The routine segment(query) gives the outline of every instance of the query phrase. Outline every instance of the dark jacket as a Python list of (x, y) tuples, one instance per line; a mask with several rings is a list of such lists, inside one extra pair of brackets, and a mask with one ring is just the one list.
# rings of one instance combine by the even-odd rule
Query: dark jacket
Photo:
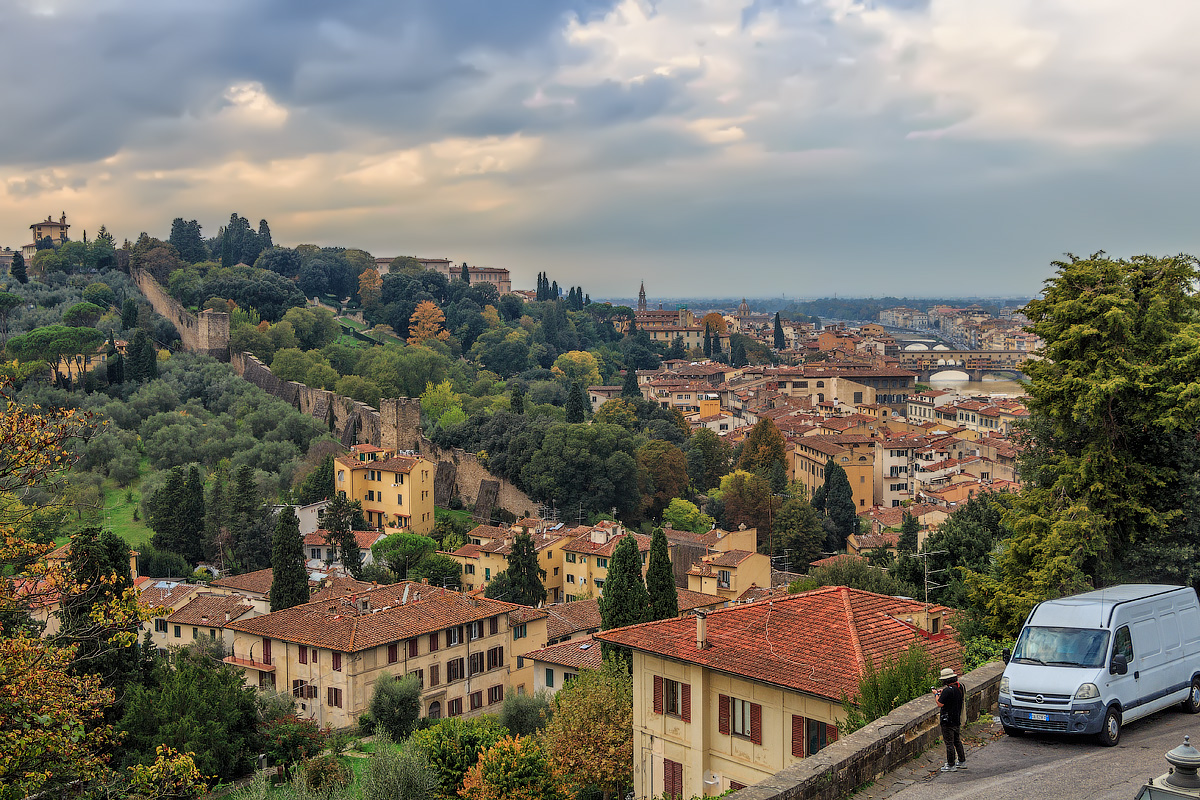
[(939, 698), (941, 704), (940, 719), (941, 724), (960, 725), (963, 707), (964, 692), (960, 683), (956, 682), (947, 685), (940, 691)]

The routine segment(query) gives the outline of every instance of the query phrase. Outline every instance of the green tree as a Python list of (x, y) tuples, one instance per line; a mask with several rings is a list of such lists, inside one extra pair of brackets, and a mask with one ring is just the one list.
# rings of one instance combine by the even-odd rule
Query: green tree
[(629, 402), (621, 398), (612, 398), (600, 405), (592, 420), (598, 423), (619, 425), (628, 430), (632, 430), (638, 426), (638, 419), (635, 407)]
[(457, 797), (466, 772), (478, 762), (480, 755), (505, 736), (506, 732), (493, 715), (471, 719), (457, 717), (442, 719), (432, 726), (415, 732), (410, 739), (410, 744), (425, 755), (439, 780), (443, 797)]
[(643, 396), (638, 384), (636, 370), (631, 366), (626, 369), (622, 385), (621, 398), (628, 399), (641, 399)]
[(8, 292), (0, 292), (0, 349), (2, 349), (7, 341), (8, 335), (8, 317), (12, 309), (19, 307), (23, 301), (21, 297), (15, 294)]
[(385, 672), (376, 679), (374, 689), (368, 709), (368, 713), (376, 728), (382, 730), (395, 741), (404, 741), (412, 731), (420, 715), (421, 706), (420, 695), (421, 688), (415, 676), (397, 678)]
[(936, 685), (940, 666), (920, 644), (913, 642), (906, 650), (885, 657), (879, 667), (868, 657), (864, 663), (857, 694), (853, 698), (843, 695), (841, 703), (846, 717), (838, 726), (842, 733), (850, 733), (887, 714), (909, 701), (927, 695), (931, 686)]
[(385, 563), (394, 574), (402, 580), (408, 579), (410, 569), (424, 558), (437, 551), (437, 542), (432, 538), (416, 534), (398, 532), (389, 535), (373, 545), (372, 552), (377, 563)]
[(582, 385), (578, 382), (573, 382), (568, 392), (566, 407), (566, 422), (575, 424), (584, 422), (586, 417), (587, 401)]
[(748, 364), (748, 360), (745, 345), (742, 337), (737, 335), (733, 335), (730, 353), (730, 364), (733, 366), (744, 366)]
[(309, 601), (308, 575), (303, 552), (303, 541), (299, 529), (299, 521), (294, 511), (289, 505), (279, 511), (272, 541), (272, 582), (270, 592), (271, 612), (283, 610)]
[(652, 439), (636, 451), (639, 471), (639, 485), (642, 497), (642, 509), (648, 518), (658, 519), (671, 501), (685, 493), (688, 483), (687, 460), (682, 450), (669, 442)]
[(712, 529), (715, 523), (714, 519), (706, 514), (701, 513), (696, 505), (680, 498), (675, 498), (669, 503), (662, 516), (664, 525), (679, 530), (690, 531), (696, 533), (705, 533)]
[(732, 448), (713, 431), (707, 428), (700, 428), (687, 443), (688, 473), (694, 487), (698, 492), (705, 493), (718, 486), (723, 476), (728, 473), (732, 459)]
[(149, 524), (154, 533), (150, 543), (158, 550), (178, 553), (182, 556), (185, 550), (184, 535), (184, 526), (186, 521), (183, 516), (186, 503), (186, 490), (185, 475), (182, 467), (176, 467), (170, 470), (166, 483), (151, 496)]
[(663, 528), (656, 527), (652, 536), (645, 581), (650, 603), (650, 616), (652, 620), (669, 619), (679, 616), (678, 598), (670, 556), (668, 543)]
[(687, 359), (687, 350), (682, 336), (676, 336), (672, 342), (667, 354), (667, 359)]
[[(601, 629), (606, 630), (649, 621), (651, 617), (650, 600), (643, 577), (641, 556), (636, 538), (631, 535), (623, 535), (615, 548), (610, 562), (603, 593), (599, 601), (599, 609), (602, 621)], [(605, 642), (602, 646), (606, 657), (618, 657), (625, 663), (627, 670), (631, 665), (630, 655), (627, 650)]]
[[(325, 540), (327, 547), (337, 549), (342, 565), (356, 579), (361, 578), (363, 563), (362, 553), (354, 533), (356, 517), (361, 517), (361, 500), (350, 501), (342, 493), (335, 493), (320, 515), (320, 521), (325, 531)], [(330, 465), (328, 490), (332, 492), (332, 455), (325, 459)]]
[(528, 606), (539, 606), (545, 602), (547, 594), (542, 581), (547, 573), (538, 566), (538, 555), (530, 534), (521, 532), (514, 538), (508, 560), (507, 574), (510, 593), (509, 601)]
[(520, 383), (514, 383), (510, 393), (510, 407), (513, 414), (524, 414), (524, 407), (526, 391), (524, 385)]
[(638, 469), (635, 454), (636, 439), (630, 432), (618, 426), (602, 424), (580, 425), (558, 424), (547, 428), (540, 444), (519, 469), (519, 485), (524, 485), (532, 497), (564, 509), (581, 507), (590, 512), (608, 512), (615, 506), (621, 516), (636, 516), (640, 509), (640, 495), (637, 488)]
[(552, 694), (547, 689), (530, 694), (520, 694), (510, 688), (506, 693), (499, 717), (500, 723), (514, 736), (530, 736), (538, 734), (545, 728), (552, 715)]
[(599, 670), (584, 670), (555, 695), (553, 714), (543, 736), (551, 768), (570, 796), (585, 796), (590, 791), (599, 790), (605, 800), (621, 796), (632, 786), (634, 758), (633, 748), (633, 691), (632, 678), (620, 663), (607, 659)]
[(367, 759), (357, 785), (364, 800), (395, 800), (400, 797), (406, 800), (433, 800), (438, 797), (440, 784), (438, 776), (424, 752), (410, 743), (395, 747), (385, 734), (377, 734), (375, 752)]
[(776, 312), (774, 319), (774, 331), (773, 340), (774, 348), (778, 351), (782, 351), (786, 346), (786, 342), (779, 312)]
[(897, 546), (897, 550), (902, 560), (907, 555), (915, 554), (918, 548), (920, 526), (916, 518), (909, 512), (905, 511), (902, 516), (902, 523)]
[(563, 796), (547, 762), (546, 755), (535, 737), (504, 737), (481, 754), (477, 763), (466, 772), (460, 794), (466, 800), (562, 800)]
[(131, 330), (137, 327), (139, 310), (137, 302), (132, 298), (126, 298), (122, 304), (121, 313), (121, 325), (123, 330)]
[(152, 341), (144, 329), (139, 328), (134, 335), (128, 347), (128, 362), (126, 370), (126, 375), (128, 379), (139, 382), (158, 378), (157, 352)]
[(775, 501), (769, 482), (762, 476), (742, 470), (737, 470), (722, 478), (718, 492), (719, 498), (723, 504), (723, 529), (734, 530), (743, 524), (764, 531), (769, 531)]
[(825, 542), (825, 534), (820, 515), (809, 502), (801, 498), (790, 498), (784, 502), (773, 519), (775, 537), (776, 555), (787, 555), (789, 570), (805, 572), (811, 562), (820, 558)]
[(323, 458), (318, 466), (307, 474), (296, 491), (296, 500), (301, 504), (308, 504), (318, 502), (334, 495), (334, 480), (335, 474), (334, 457), (332, 452)]
[(786, 444), (780, 431), (770, 418), (764, 417), (755, 424), (743, 443), (737, 468), (766, 477), (774, 464), (781, 463), (786, 468)]
[(205, 522), (206, 514), (204, 494), (204, 483), (197, 465), (192, 465), (189, 469), (183, 493), (183, 504), (180, 510), (180, 543), (183, 549), (178, 551), (193, 565), (204, 559)]
[(439, 586), (453, 590), (461, 590), (461, 584), (462, 566), (452, 557), (437, 552), (424, 557), (410, 569), (410, 576), (411, 580), (424, 581), (435, 586)]
[(845, 470), (831, 457), (827, 462), (825, 469), (824, 494), (825, 512), (832, 525), (826, 545), (829, 551), (844, 550), (848, 536), (857, 531), (858, 520), (851, 487)]
[(869, 565), (865, 559), (852, 556), (846, 556), (837, 559), (828, 564), (810, 570), (808, 577), (815, 586), (845, 586), (875, 593), (895, 596), (914, 597), (922, 596), (916, 586), (898, 580), (890, 575), (887, 570)]
[(121, 751), (125, 765), (154, 763), (156, 746), (165, 744), (182, 752), (194, 752), (196, 765), (202, 774), (226, 781), (241, 777), (253, 769), (255, 756), (261, 749), (254, 689), (244, 685), (242, 670), (222, 663), (215, 653), (197, 644), (178, 652), (172, 668), (164, 671), (157, 685), (131, 687), (120, 729), (125, 735)]
[(10, 266), (10, 275), (22, 285), (27, 283), (28, 279), (25, 261), (22, 252), (16, 251), (13, 256)]

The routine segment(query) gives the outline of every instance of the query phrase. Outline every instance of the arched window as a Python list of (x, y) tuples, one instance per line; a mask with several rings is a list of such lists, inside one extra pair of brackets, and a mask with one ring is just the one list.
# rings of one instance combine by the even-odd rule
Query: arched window
[(441, 705), (439, 701), (434, 701), (429, 705), (428, 716), (431, 719), (441, 719)]
[(823, 381), (818, 381), (816, 384), (817, 388), (824, 388), (825, 385)]

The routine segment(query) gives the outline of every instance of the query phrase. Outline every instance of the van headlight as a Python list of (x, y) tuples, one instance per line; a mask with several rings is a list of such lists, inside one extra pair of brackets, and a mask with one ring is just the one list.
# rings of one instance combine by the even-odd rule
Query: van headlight
[(1079, 688), (1073, 698), (1080, 700), (1094, 699), (1100, 696), (1097, 686), (1093, 683), (1084, 683)]
[(999, 694), (1006, 695), (1010, 695), (1010, 680), (1008, 676), (1002, 676), (999, 686)]

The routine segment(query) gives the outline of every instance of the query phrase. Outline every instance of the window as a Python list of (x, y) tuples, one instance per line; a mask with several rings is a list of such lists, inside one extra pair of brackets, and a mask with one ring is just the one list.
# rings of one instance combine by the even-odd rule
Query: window
[(216, 630), (214, 629), (209, 629), (209, 635), (211, 639), (215, 639), (217, 635)]
[(469, 695), (470, 710), (474, 710), (482, 707), (483, 703), (483, 696), (482, 691), (476, 691)]
[(464, 574), (475, 575), (475, 566), (472, 564), (467, 564), (464, 568)]
[(488, 650), (486, 655), (487, 659), (487, 670), (503, 667), (504, 663), (504, 651), (503, 647), (495, 647)]
[(473, 675), (484, 671), (484, 653), (471, 653), (468, 662), (469, 674)]
[(1128, 664), (1132, 664), (1134, 653), (1130, 633), (1128, 626), (1122, 626), (1115, 634), (1114, 638), (1113, 655), (1120, 654), (1124, 655)]
[(730, 588), (731, 580), (731, 572), (728, 570), (718, 570), (718, 588), (723, 588), (727, 589)]
[(405, 481), (405, 473), (395, 473), (396, 483), (403, 485)]
[(564, 560), (568, 563), (576, 563), (576, 556), (574, 553), (568, 552), (564, 554)]
[(679, 717), (686, 722), (690, 722), (690, 684), (683, 683), (660, 676), (654, 676), (654, 687), (653, 710), (656, 714), (666, 714)]
[(469, 634), (472, 641), (483, 637), (484, 626), (482, 621), (471, 622), (469, 626)]
[(310, 548), (310, 558), (315, 559), (321, 559), (321, 548)]
[(338, 470), (337, 474), (337, 478), (338, 482), (344, 482), (345, 478), (344, 477), (344, 470)]
[(312, 648), (311, 655), (311, 661), (314, 666), (318, 666), (318, 652), (317, 648)]
[(675, 762), (669, 759), (664, 759), (664, 794), (673, 800), (681, 799), (683, 796), (683, 768), (681, 763)]
[(314, 684), (309, 684), (306, 680), (293, 680), (292, 685), (292, 693), (294, 697), (305, 699), (316, 699), (318, 695), (318, 687)]
[(342, 671), (342, 653), (338, 652), (334, 652), (332, 655), (332, 669), (335, 671)]
[(463, 633), (461, 625), (446, 630), (446, 641), (447, 647), (452, 647), (461, 644), (463, 640)]
[(490, 705), (503, 701), (504, 693), (504, 689), (503, 685), (499, 685), (488, 688), (488, 704)]
[(492, 617), (489, 621), (489, 631), (491, 635), (496, 635), (499, 631), (499, 617)]
[(398, 662), (398, 648), (396, 643), (388, 644), (387, 651), (387, 663), (392, 664)]
[(439, 649), (440, 639), (438, 632), (430, 633), (428, 638), (429, 644), (429, 652), (434, 652)]
[(485, 572), (484, 579), (486, 580), (490, 580), (491, 574), (491, 569), (489, 568), (485, 568)]
[(548, 688), (553, 688), (555, 685), (555, 674), (553, 668), (547, 668), (545, 672), (545, 683)]
[(430, 666), (430, 686), (433, 687), (439, 685), (440, 680), (439, 671), (439, 664), (434, 664)]
[(431, 719), (440, 719), (441, 715), (441, 703), (438, 701), (434, 701), (429, 705), (428, 716)]
[(608, 559), (606, 558), (597, 557), (596, 562), (596, 566), (599, 568), (607, 568), (608, 564)]
[(553, 574), (554, 576), (558, 576), (560, 568), (558, 567), (554, 567), (553, 570)]
[(806, 745), (806, 755), (813, 755), (831, 743), (837, 741), (837, 729), (835, 725), (830, 725), (817, 720), (805, 719)]
[(604, 584), (605, 584), (605, 580), (601, 579), (597, 579), (596, 581), (595, 579), (595, 585), (599, 588), (603, 588)]
[(517, 660), (517, 669), (522, 669), (524, 666), (524, 658), (518, 655)]
[(375, 501), (375, 490), (368, 490), (366, 499), (369, 501)]
[(526, 624), (521, 624), (511, 628), (514, 639), (519, 639), (527, 637), (527, 628)]
[(173, 633), (175, 638), (181, 638), (181, 626), (175, 624)]
[(424, 669), (418, 669), (408, 673), (408, 677), (415, 677), (417, 681), (419, 688), (423, 689), (425, 688), (424, 679)]
[(464, 663), (464, 659), (458, 658), (447, 662), (447, 681), (451, 682), (456, 680), (460, 680), (465, 677)]
[(403, 495), (399, 493), (398, 492), (396, 503), (399, 507), (403, 505)]
[(196, 640), (198, 637), (198, 629), (195, 627), (193, 627), (192, 630), (193, 639)]
[(298, 662), (301, 664), (308, 664), (308, 651), (307, 647), (300, 647), (298, 653)]
[(328, 687), (327, 692), (327, 706), (341, 708), (342, 706), (342, 691), (340, 688)]
[(567, 583), (569, 583), (573, 584), (577, 581), (575, 581), (575, 576), (572, 574), (567, 574), (566, 579)]
[(262, 641), (262, 653), (263, 663), (268, 665), (272, 664), (271, 647), (271, 640), (264, 638)]
[(718, 727), (719, 733), (728, 735), (732, 734), (748, 738), (755, 744), (762, 744), (762, 707), (758, 704), (725, 695), (718, 695)]
[(448, 701), (448, 714), (452, 717), (462, 715), (462, 698), (456, 698)]
[(413, 659), (419, 655), (419, 641), (416, 637), (408, 641), (408, 656)]
[(155, 625), (155, 632), (159, 632), (163, 633), (167, 632), (168, 627), (167, 623), (165, 619), (155, 619), (154, 623)]

